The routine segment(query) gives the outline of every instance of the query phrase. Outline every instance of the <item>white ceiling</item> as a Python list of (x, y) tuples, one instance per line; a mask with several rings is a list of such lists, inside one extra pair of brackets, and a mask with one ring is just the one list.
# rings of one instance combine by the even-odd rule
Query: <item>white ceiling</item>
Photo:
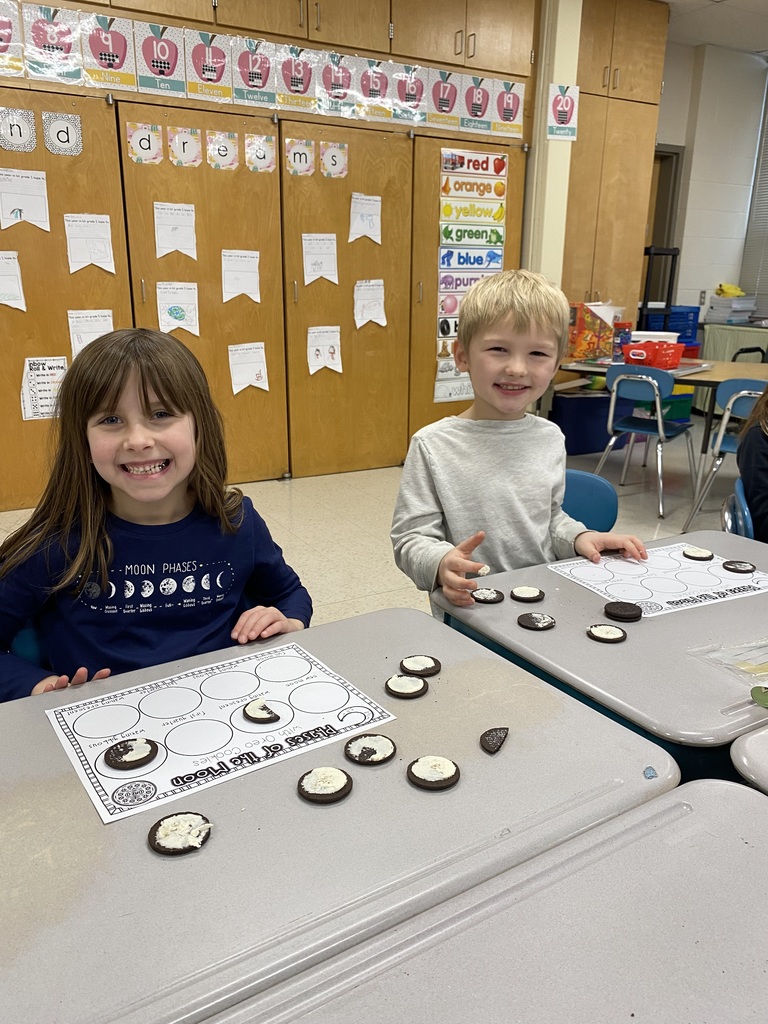
[(768, 57), (768, 0), (667, 0), (670, 6), (670, 18), (668, 38), (670, 42), (693, 46), (709, 43), (744, 51), (756, 53)]

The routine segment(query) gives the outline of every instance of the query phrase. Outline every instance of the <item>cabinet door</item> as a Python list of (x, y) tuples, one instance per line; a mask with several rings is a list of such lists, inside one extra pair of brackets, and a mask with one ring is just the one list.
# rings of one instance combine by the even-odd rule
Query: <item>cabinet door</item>
[(609, 95), (612, 97), (659, 104), (668, 26), (668, 8), (666, 4), (650, 0), (617, 0), (612, 56), (612, 65)]
[(624, 307), (626, 320), (636, 321), (654, 156), (658, 109), (655, 105), (616, 100), (608, 100), (606, 130), (594, 259), (593, 284), (602, 299)]
[(561, 286), (570, 301), (582, 302), (591, 299), (596, 230), (600, 205), (600, 188), (608, 102), (606, 98), (584, 93), (580, 94), (578, 138), (571, 145), (571, 154), (562, 279)]
[(212, 0), (120, 0), (120, 3), (113, 3), (113, 7), (118, 7), (123, 10), (143, 12), (155, 18), (163, 16), (170, 16), (182, 19), (209, 22), (213, 22), (214, 16), (214, 5)]
[[(214, 111), (153, 106), (121, 101), (119, 105), (125, 197), (136, 320), (140, 325), (158, 327), (157, 282), (196, 282), (198, 291), (199, 337), (181, 329), (174, 332), (201, 360), (225, 424), (230, 482), (243, 482), (281, 477), (288, 470), (287, 427), (280, 230), (279, 171), (251, 172), (245, 164), (244, 135), (274, 135), (275, 125), (263, 118)], [(197, 260), (175, 250), (157, 259), (155, 245), (154, 202), (194, 205)], [(259, 251), (260, 303), (242, 294), (224, 303), (222, 292), (222, 249)], [(233, 395), (227, 346), (264, 341), (269, 391), (250, 386)], [(133, 162), (128, 153), (126, 122), (160, 125), (163, 137), (163, 159), (159, 164)], [(177, 166), (169, 159), (168, 128), (198, 128), (202, 141), (202, 162), (196, 166)], [(214, 169), (206, 158), (206, 132), (229, 132), (237, 134), (239, 164), (235, 170)]]
[(423, 59), (428, 55), (429, 61), (439, 63), (464, 64), (466, 51), (466, 0), (422, 0), (418, 2), (411, 0), (391, 0), (392, 21), (394, 32), (391, 48), (392, 54)]
[[(397, 465), (403, 460), (407, 448), (408, 338), (410, 262), (412, 141), (406, 135), (367, 129), (282, 121), (282, 139), (300, 139), (313, 144), (315, 173), (283, 175), (283, 204), (291, 464), (292, 474), (297, 477)], [(334, 234), (337, 248), (338, 285), (322, 278), (305, 285), (302, 234)], [(308, 327), (340, 327), (341, 374), (326, 366), (310, 375), (308, 363)], [(382, 279), (387, 326), (369, 322), (356, 329), (353, 305), (355, 282), (366, 279)], [(352, 193), (381, 197), (381, 245), (366, 236), (349, 242)], [(346, 176), (327, 177), (322, 173), (321, 144), (345, 143), (348, 159)]]
[(533, 33), (535, 0), (468, 0), (466, 30), (466, 66), (508, 75), (529, 76), (531, 72), (531, 51), (533, 47)]
[[(520, 267), (520, 259), (525, 161), (525, 155), (520, 147), (500, 144), (487, 145), (466, 138), (457, 147), (456, 140), (420, 137), (415, 140), (415, 160), (413, 206), (414, 214), (412, 251), (413, 273), (412, 287), (409, 422), (409, 435), (432, 421), (451, 415), (456, 415), (468, 407), (469, 402), (434, 403), (434, 394), (438, 348), (446, 345), (446, 354), (452, 342), (442, 339), (438, 343), (438, 327), (440, 316), (438, 310), (439, 249), (441, 244), (441, 149), (458, 149), (506, 156), (508, 172), (505, 202), (505, 234), (504, 269)], [(467, 222), (464, 227), (471, 229), (478, 226)]]
[[(30, 152), (1, 151), (3, 169), (45, 172), (50, 229), (46, 231), (23, 220), (3, 230), (3, 249), (17, 252), (27, 312), (0, 304), (0, 327), (3, 371), (0, 376), (0, 510), (31, 507), (38, 501), (47, 475), (50, 420), (22, 420), (20, 397), (25, 358), (63, 356), (71, 363), (67, 310), (111, 309), (115, 329), (133, 325), (120, 178), (119, 152), (114, 111), (100, 98), (4, 89), (0, 91), (0, 106), (33, 114), (36, 130), (36, 147)], [(64, 214), (109, 215), (115, 274), (90, 264), (70, 275), (64, 221)], [(43, 112), (79, 117), (83, 148), (78, 155), (54, 155), (43, 142)]]
[(216, 24), (225, 27), (235, 27), (249, 32), (285, 35), (306, 39), (308, 34), (307, 5), (311, 0), (246, 0), (218, 0), (216, 12)]
[(389, 30), (390, 0), (307, 0), (309, 40), (359, 49), (374, 50), (387, 53), (390, 47)]
[(577, 75), (577, 83), (582, 92), (599, 95), (607, 95), (611, 77), (611, 60), (616, 0), (582, 0), (582, 12)]

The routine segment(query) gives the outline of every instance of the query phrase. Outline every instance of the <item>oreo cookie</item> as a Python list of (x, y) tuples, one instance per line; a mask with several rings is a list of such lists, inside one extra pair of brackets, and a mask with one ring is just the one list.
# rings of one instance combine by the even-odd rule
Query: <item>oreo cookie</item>
[(712, 551), (700, 547), (692, 546), (683, 549), (682, 553), (685, 558), (697, 561), (708, 561), (712, 560), (714, 556)]
[(493, 588), (479, 588), (472, 592), (472, 597), (476, 603), (487, 604), (491, 604), (498, 603), (504, 600), (504, 596), (502, 592)]
[(400, 664), (400, 672), (409, 675), (421, 677), (430, 677), (439, 673), (441, 669), (441, 665), (440, 661), (433, 657), (424, 655), (412, 655), (403, 659)]
[(509, 731), (507, 727), (497, 727), (484, 731), (480, 737), (480, 745), (487, 753), (494, 754), (500, 750), (506, 739)]
[(142, 767), (152, 761), (158, 755), (158, 746), (156, 742), (143, 736), (139, 736), (117, 742), (108, 748), (104, 753), (105, 764), (112, 769), (129, 771)]
[(425, 755), (411, 762), (407, 769), (407, 778), (413, 784), (421, 788), (434, 790), (450, 788), (459, 781), (460, 773), (458, 765), (450, 759), (435, 755)]
[(540, 601), (545, 597), (545, 592), (536, 587), (524, 586), (513, 587), (510, 593), (510, 597), (514, 600), (524, 603), (532, 603)]
[(751, 562), (735, 560), (723, 561), (723, 569), (738, 574), (750, 574), (756, 572), (756, 566)]
[(275, 712), (262, 700), (258, 699), (249, 702), (243, 708), (243, 715), (249, 721), (259, 724), (267, 724), (279, 721), (281, 717)]
[(344, 754), (350, 760), (358, 764), (364, 765), (383, 764), (388, 762), (395, 756), (396, 746), (392, 740), (382, 734), (364, 734), (348, 740), (344, 747)]
[(631, 602), (626, 602), (618, 601), (616, 602), (608, 602), (604, 607), (604, 613), (607, 617), (616, 621), (627, 622), (639, 621), (642, 617), (642, 609), (637, 605)]
[(553, 628), (556, 624), (556, 620), (551, 616), (541, 613), (525, 613), (519, 616), (517, 620), (518, 625), (525, 629), (537, 631), (543, 631)]
[(623, 642), (627, 637), (627, 633), (620, 627), (604, 623), (592, 625), (586, 629), (586, 633), (589, 638), (598, 642), (612, 644)]
[(385, 691), (392, 696), (404, 699), (413, 699), (423, 696), (428, 690), (429, 686), (427, 680), (414, 676), (410, 676), (402, 674), (395, 674), (385, 681)]
[(179, 856), (199, 849), (210, 839), (211, 822), (204, 816), (195, 812), (182, 812), (163, 817), (152, 826), (148, 834), (148, 843), (155, 852), (168, 856)]
[(310, 802), (323, 803), (330, 803), (339, 801), (348, 795), (352, 788), (352, 779), (344, 770), (333, 767), (326, 766), (313, 769), (303, 774), (298, 781), (297, 787), (299, 795)]

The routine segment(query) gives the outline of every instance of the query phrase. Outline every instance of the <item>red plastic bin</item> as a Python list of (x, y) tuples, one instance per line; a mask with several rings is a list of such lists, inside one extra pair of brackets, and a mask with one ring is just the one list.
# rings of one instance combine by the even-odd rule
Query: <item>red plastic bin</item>
[(651, 366), (662, 369), (672, 369), (678, 367), (683, 354), (684, 345), (676, 342), (667, 342), (645, 341), (622, 346), (625, 363)]

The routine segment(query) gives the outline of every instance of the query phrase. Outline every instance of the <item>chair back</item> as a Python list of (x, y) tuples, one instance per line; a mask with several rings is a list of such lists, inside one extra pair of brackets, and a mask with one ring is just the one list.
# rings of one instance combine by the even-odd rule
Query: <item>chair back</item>
[(759, 346), (751, 346), (749, 347), (744, 347), (737, 350), (732, 357), (731, 361), (738, 361), (742, 355), (756, 354), (760, 356), (760, 362), (764, 363), (768, 362), (768, 350), (765, 349)]
[(639, 401), (653, 401), (656, 394), (662, 399), (669, 396), (677, 382), (672, 374), (668, 371), (656, 368), (630, 364), (613, 364), (608, 369), (606, 375), (606, 385), (610, 391), (616, 391), (619, 396)]
[(746, 500), (742, 478), (736, 478), (734, 493), (728, 496), (723, 503), (721, 510), (721, 527), (726, 532), (754, 539), (754, 530), (751, 515)]
[(724, 410), (717, 432), (713, 438), (711, 445), (713, 457), (717, 458), (723, 448), (734, 453), (737, 447), (736, 439), (726, 435), (727, 426), (731, 418), (745, 418), (749, 416), (757, 400), (765, 391), (766, 383), (748, 378), (736, 378), (719, 383), (715, 395), (716, 403)]
[(618, 497), (615, 489), (609, 481), (592, 473), (567, 468), (565, 476), (565, 493), (562, 505), (563, 510), (574, 519), (583, 523), (588, 529), (603, 532), (611, 530), (616, 521), (618, 513)]
[(9, 650), (14, 655), (43, 668), (51, 668), (43, 651), (39, 628), (36, 623), (30, 620), (19, 631), (12, 639)]

